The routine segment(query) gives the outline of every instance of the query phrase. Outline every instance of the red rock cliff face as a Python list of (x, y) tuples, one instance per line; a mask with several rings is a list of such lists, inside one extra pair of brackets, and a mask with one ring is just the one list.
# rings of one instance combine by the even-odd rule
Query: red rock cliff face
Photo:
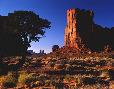
[(105, 28), (107, 27), (103, 28), (102, 26), (98, 25), (93, 22), (93, 17), (94, 15), (92, 11), (90, 10), (86, 10), (74, 9), (71, 9), (67, 10), (67, 24), (65, 29), (64, 40), (64, 46), (76, 48), (77, 49), (83, 51), (86, 49), (90, 49), (92, 51), (101, 51), (107, 46), (111, 48), (111, 50), (114, 50), (114, 28), (113, 26), (110, 30), (110, 28)]
[(71, 10), (67, 10), (67, 25), (65, 29), (64, 42), (65, 46), (75, 47), (78, 48), (78, 46), (76, 42), (77, 35), (76, 30), (77, 32), (76, 23), (76, 15), (75, 17), (76, 13), (76, 10), (74, 9), (69, 9)]
[(84, 42), (87, 38), (87, 34), (91, 32), (92, 30), (92, 23), (93, 13), (90, 11), (82, 11), (78, 9), (71, 9), (67, 10), (67, 24), (65, 29), (64, 40), (64, 45), (69, 47), (73, 47), (79, 49), (81, 48), (82, 44), (84, 44)]

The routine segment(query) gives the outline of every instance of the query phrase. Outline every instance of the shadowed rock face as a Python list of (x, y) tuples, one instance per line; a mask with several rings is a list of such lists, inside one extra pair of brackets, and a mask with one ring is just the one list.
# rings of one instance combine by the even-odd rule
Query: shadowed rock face
[(98, 25), (93, 22), (93, 15), (94, 17), (93, 11), (89, 10), (72, 9), (68, 9), (70, 10), (67, 10), (67, 24), (65, 29), (64, 40), (64, 45), (69, 47), (73, 47), (78, 49), (81, 50), (83, 48), (87, 48), (91, 50), (92, 51), (99, 51), (103, 50), (105, 46), (109, 45), (109, 46), (113, 51), (114, 49), (114, 41), (113, 36), (114, 32), (114, 28), (108, 29), (110, 28), (104, 28)]

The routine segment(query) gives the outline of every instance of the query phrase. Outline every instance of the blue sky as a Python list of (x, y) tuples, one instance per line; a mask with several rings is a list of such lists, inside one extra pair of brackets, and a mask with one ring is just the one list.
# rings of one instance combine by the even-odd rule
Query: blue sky
[(51, 22), (51, 29), (47, 29), (45, 36), (47, 36), (42, 38), (41, 38), (39, 42), (32, 42), (31, 44), (31, 48), (28, 49), (32, 49), (36, 52), (39, 52), (40, 48), (41, 50), (45, 50), (45, 52), (50, 52), (53, 45), (59, 45), (60, 47), (64, 45), (64, 29), (66, 25), (66, 10), (72, 8), (89, 9), (93, 10), (94, 12), (94, 22), (105, 27), (105, 26), (110, 28), (110, 27), (114, 26), (114, 0), (0, 0), (0, 15), (6, 15), (10, 12), (12, 12), (16, 10), (30, 10), (34, 12), (40, 16), (41, 17), (47, 19)]

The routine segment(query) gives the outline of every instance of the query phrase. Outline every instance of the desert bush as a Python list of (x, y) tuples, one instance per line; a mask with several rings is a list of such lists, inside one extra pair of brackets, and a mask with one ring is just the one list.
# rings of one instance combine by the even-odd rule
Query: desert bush
[(16, 87), (17, 81), (17, 77), (15, 73), (11, 72), (10, 71), (3, 82), (3, 86), (9, 88)]
[(45, 86), (49, 86), (50, 84), (50, 80), (46, 80), (45, 82)]
[(39, 86), (40, 84), (39, 80), (38, 82), (37, 80), (35, 83), (36, 86)]
[(70, 77), (72, 77), (70, 75), (66, 75), (64, 79), (68, 82), (70, 81)]
[(32, 59), (31, 58), (27, 58), (24, 64), (22, 65), (25, 67), (29, 67), (31, 65), (31, 61)]
[(24, 72), (20, 73), (18, 80), (19, 83), (25, 84), (29, 84), (29, 83), (37, 81), (37, 77), (33, 74), (35, 73), (32, 73), (28, 74), (27, 72)]
[(26, 79), (25, 83), (29, 83), (34, 82), (37, 80), (37, 77), (33, 75), (35, 74), (31, 73), (27, 75), (29, 76), (26, 77)]

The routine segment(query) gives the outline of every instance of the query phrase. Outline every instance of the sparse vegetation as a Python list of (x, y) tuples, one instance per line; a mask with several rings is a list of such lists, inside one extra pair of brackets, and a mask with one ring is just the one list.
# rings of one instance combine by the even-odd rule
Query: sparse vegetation
[(17, 78), (18, 78), (16, 74), (12, 72), (9, 72), (5, 79), (6, 80), (2, 80), (4, 81), (2, 82), (4, 87), (9, 88), (16, 87), (17, 83)]
[(29, 83), (37, 81), (37, 79), (35, 75), (34, 77), (34, 73), (31, 73), (23, 72), (21, 73), (20, 74), (18, 80), (19, 83), (25, 84), (29, 84)]
[[(0, 76), (0, 84), (3, 88), (1, 89), (8, 88), (16, 88), (18, 89), (18, 85), (24, 86), (20, 88), (23, 89), (30, 88), (28, 89), (43, 87), (55, 87), (52, 89), (63, 89), (65, 86), (65, 89), (70, 89), (87, 87), (85, 88), (88, 89), (92, 87), (91, 89), (97, 88), (99, 84), (104, 86), (109, 86), (110, 82), (114, 83), (114, 56), (114, 52), (110, 52), (112, 51), (108, 45), (105, 47), (103, 52), (92, 52), (88, 49), (85, 49), (85, 45), (81, 44), (81, 51), (78, 50), (73, 48), (68, 47), (64, 47), (60, 48), (59, 47), (58, 45), (54, 45), (52, 48), (53, 52), (49, 53), (49, 54), (38, 57), (34, 57), (34, 55), (30, 55), (25, 58), (25, 57), (27, 53), (27, 48), (30, 47), (30, 43), (33, 41), (39, 41), (40, 38), (44, 36), (45, 31), (43, 30), (46, 28), (50, 28), (50, 22), (47, 20), (41, 18), (37, 15), (34, 13), (30, 11), (17, 11), (13, 13), (12, 13), (5, 17), (8, 17), (6, 21), (7, 23), (6, 27), (9, 27), (6, 29), (2, 28), (0, 35), (0, 39), (1, 43), (0, 46), (2, 50), (0, 50), (0, 74), (3, 76)], [(9, 40), (11, 40), (11, 43), (9, 47), (8, 44), (9, 43), (5, 42)], [(5, 53), (4, 48), (8, 49)], [(1, 38), (5, 38), (7, 40), (5, 40)], [(8, 37), (5, 36), (8, 35)], [(13, 57), (11, 56), (14, 55)]]
[[(109, 80), (113, 81), (113, 74), (112, 69), (107, 70), (109, 69), (106, 68), (110, 68), (107, 66), (113, 66), (111, 65), (113, 64), (108, 62), (114, 59), (106, 57), (95, 57), (91, 56), (85, 57), (74, 57), (67, 59), (69, 58), (61, 58), (51, 57), (47, 56), (49, 57), (45, 57), (45, 60), (44, 57), (40, 58), (40, 60), (42, 64), (42, 66), (37, 66), (33, 68), (34, 63), (37, 63), (37, 60), (39, 60), (39, 58), (37, 59), (31, 58), (30, 62), (35, 62), (33, 63), (29, 63), (31, 64), (27, 66), (29, 67), (24, 66), (21, 68), (19, 72), (9, 72), (8, 75), (0, 77), (1, 83), (2, 83), (4, 87), (15, 87), (19, 85), (17, 84), (21, 84), (21, 86), (23, 86), (25, 85), (32, 88), (33, 87), (45, 87), (52, 86), (56, 88), (65, 87), (69, 87), (65, 84), (76, 84), (78, 88), (79, 87), (82, 87), (83, 84), (86, 87), (94, 86), (94, 87), (98, 85), (96, 84), (101, 84), (100, 80), (101, 81), (103, 82), (101, 83), (106, 85), (108, 83), (103, 79), (111, 79)], [(106, 69), (104, 69), (105, 67)]]

